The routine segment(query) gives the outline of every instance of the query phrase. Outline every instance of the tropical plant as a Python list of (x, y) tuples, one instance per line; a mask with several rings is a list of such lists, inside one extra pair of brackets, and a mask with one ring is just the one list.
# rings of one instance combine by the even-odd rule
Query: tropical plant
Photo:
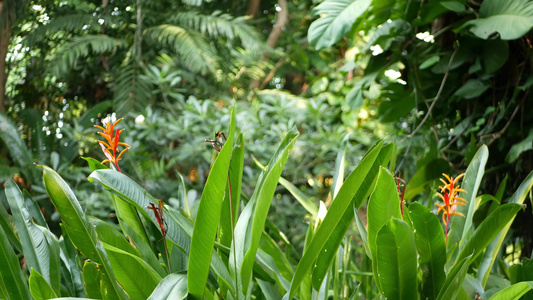
[[(471, 297), (476, 293), (486, 299), (517, 299), (533, 287), (532, 281), (522, 281), (523, 275), (516, 267), (512, 279), (491, 271), (513, 220), (533, 185), (533, 172), (511, 198), (476, 197), (488, 157), (487, 146), (480, 147), (464, 175), (461, 190), (456, 179), (450, 179), (441, 190), (445, 203), (460, 193), (464, 203), (445, 215), (449, 232), (444, 230), (437, 216), (426, 206), (418, 203), (404, 204), (402, 213), (397, 181), (390, 170), (395, 146), (382, 140), (372, 146), (353, 171), (344, 180), (345, 148), (339, 153), (331, 193), (332, 201), (327, 209), (322, 201), (319, 207), (280, 176), (299, 135), (295, 129), (288, 132), (260, 176), (250, 199), (241, 195), (245, 140), (242, 134), (237, 134), (235, 112), (232, 108), (228, 135), (217, 134), (215, 140), (208, 140), (219, 152), (211, 168), (196, 213), (192, 213), (184, 192), (177, 205), (172, 206), (154, 198), (118, 168), (119, 133), (103, 149), (116, 171), (91, 158), (85, 159), (93, 170), (88, 180), (102, 186), (110, 192), (120, 229), (86, 214), (68, 184), (51, 168), (42, 165), (44, 185), (51, 200), (61, 217), (61, 234), (59, 238), (48, 229), (41, 212), (28, 195), (21, 192), (14, 181), (8, 179), (5, 191), (12, 214), (1, 212), (1, 263), (3, 271), (0, 283), (0, 292), (4, 298), (26, 299), (30, 298), (83, 297), (111, 299), (172, 299), (221, 297), (231, 299), (265, 298), (269, 299), (292, 298), (297, 295), (301, 299), (358, 296), (371, 299), (379, 295), (395, 299), (443, 299)], [(267, 217), (278, 182), (288, 188), (313, 218), (308, 227), (303, 253), (299, 253)], [(494, 286), (489, 276), (513, 281), (514, 285)], [(358, 212), (368, 200), (365, 216), (367, 227)], [(473, 220), (475, 214), (485, 214), (484, 220), (477, 225)], [(24, 257), (27, 266), (20, 268), (17, 253)], [(479, 208), (490, 204), (491, 209), (484, 211)], [(101, 130), (109, 132), (112, 123)]]

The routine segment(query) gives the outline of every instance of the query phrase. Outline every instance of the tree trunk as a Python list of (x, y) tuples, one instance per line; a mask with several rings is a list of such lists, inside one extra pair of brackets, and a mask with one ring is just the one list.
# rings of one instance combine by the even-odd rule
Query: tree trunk
[[(272, 30), (268, 36), (267, 43), (271, 48), (275, 48), (276, 43), (281, 35), (283, 29), (289, 20), (289, 14), (287, 0), (278, 0), (278, 4), (281, 10), (277, 14), (277, 19), (274, 25)], [(250, 85), (250, 90), (260, 87), (260, 80), (254, 80)], [(262, 60), (266, 61), (270, 58), (265, 54)], [(281, 66), (277, 66), (278, 69)], [(264, 83), (262, 86), (264, 87)]]
[(251, 19), (253, 19), (257, 17), (259, 8), (260, 6), (260, 0), (251, 0), (248, 6), (248, 8), (246, 14), (247, 16), (251, 16)]
[[(5, 94), (6, 74), (7, 76), (6, 69), (6, 57), (9, 45), (10, 35), (11, 26), (10, 17), (4, 14), (3, 21), (0, 27), (0, 112), (5, 112), (5, 107), (4, 102)], [(3, 10), (4, 0), (0, 0), (0, 15), (2, 15)]]

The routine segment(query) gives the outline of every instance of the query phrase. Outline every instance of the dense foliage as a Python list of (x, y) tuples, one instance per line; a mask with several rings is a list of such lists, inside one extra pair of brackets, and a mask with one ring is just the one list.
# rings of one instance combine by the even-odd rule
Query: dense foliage
[[(529, 0), (374, 1), (370, 0), (220, 1), (192, 0), (172, 1), (0, 0), (0, 182), (7, 186), (0, 196), (3, 264), (14, 276), (0, 279), (0, 294), (8, 298), (43, 298), (87, 296), (97, 298), (165, 297), (218, 295), (228, 299), (297, 297), (301, 299), (385, 296), (389, 298), (460, 298), (519, 297), (531, 288), (530, 256), (533, 250), (532, 211), (526, 197), (531, 191), (533, 124), (527, 110), (533, 82), (532, 41), (533, 2)], [(101, 152), (96, 128), (122, 116), (120, 140), (131, 147), (111, 170), (97, 162), (116, 154)], [(142, 285), (129, 275), (140, 272), (151, 275)], [(441, 189), (442, 172), (452, 175)], [(218, 131), (227, 133), (227, 142), (219, 138)], [(465, 190), (453, 193), (455, 183)], [(89, 235), (83, 241), (76, 232)]]

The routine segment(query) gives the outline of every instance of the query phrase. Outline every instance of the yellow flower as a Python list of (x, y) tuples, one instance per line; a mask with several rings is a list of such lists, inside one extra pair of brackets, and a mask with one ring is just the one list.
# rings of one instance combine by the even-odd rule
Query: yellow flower
[[(95, 127), (103, 131), (97, 133), (104, 137), (106, 141), (102, 141), (98, 140), (97, 141), (101, 146), (102, 150), (107, 158), (102, 163), (110, 162), (114, 164), (118, 171), (120, 172), (120, 169), (118, 165), (118, 161), (120, 161), (122, 154), (131, 147), (127, 144), (119, 141), (120, 134), (124, 129), (120, 130), (118, 129), (114, 130), (114, 127), (123, 119), (121, 118), (113, 123), (112, 124), (110, 120), (105, 123), (105, 128), (101, 126), (96, 125)], [(117, 155), (117, 150), (119, 145), (126, 147)]]

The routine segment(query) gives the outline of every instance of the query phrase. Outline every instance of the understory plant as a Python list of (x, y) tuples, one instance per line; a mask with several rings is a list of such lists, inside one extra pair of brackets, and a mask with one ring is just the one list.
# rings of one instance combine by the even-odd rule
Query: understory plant
[[(313, 202), (282, 175), (282, 171), (299, 136), (297, 128), (288, 131), (267, 165), (256, 162), (262, 171), (251, 197), (241, 193), (245, 139), (236, 129), (235, 112), (232, 108), (228, 134), (217, 133), (214, 140), (206, 139), (218, 153), (212, 165), (196, 211), (191, 211), (183, 183), (179, 207), (165, 204), (165, 199), (156, 199), (119, 168), (121, 155), (126, 155), (116, 122), (104, 122), (101, 145), (110, 168), (94, 159), (85, 158), (92, 170), (88, 180), (109, 190), (118, 221), (118, 227), (87, 215), (69, 185), (50, 167), (42, 166), (44, 185), (52, 203), (61, 217), (61, 233), (55, 235), (48, 227), (39, 208), (26, 191), (22, 192), (13, 180), (6, 181), (5, 191), (11, 214), (0, 205), (0, 297), (7, 299), (52, 299), (61, 297), (107, 299), (371, 299), (382, 296), (391, 299), (517, 299), (533, 288), (533, 282), (520, 275), (527, 263), (513, 268), (513, 277), (499, 259), (507, 233), (533, 184), (532, 172), (509, 199), (503, 199), (501, 192), (494, 196), (477, 196), (488, 157), (487, 147), (480, 147), (464, 174), (445, 178), (440, 194), (426, 203), (404, 203), (400, 180), (394, 176), (394, 144), (381, 140), (374, 144), (351, 173), (345, 177), (346, 138), (337, 157), (331, 192), (327, 201)], [(308, 211), (308, 228), (302, 253), (267, 217), (279, 183)], [(442, 213), (442, 223), (437, 215)]]

